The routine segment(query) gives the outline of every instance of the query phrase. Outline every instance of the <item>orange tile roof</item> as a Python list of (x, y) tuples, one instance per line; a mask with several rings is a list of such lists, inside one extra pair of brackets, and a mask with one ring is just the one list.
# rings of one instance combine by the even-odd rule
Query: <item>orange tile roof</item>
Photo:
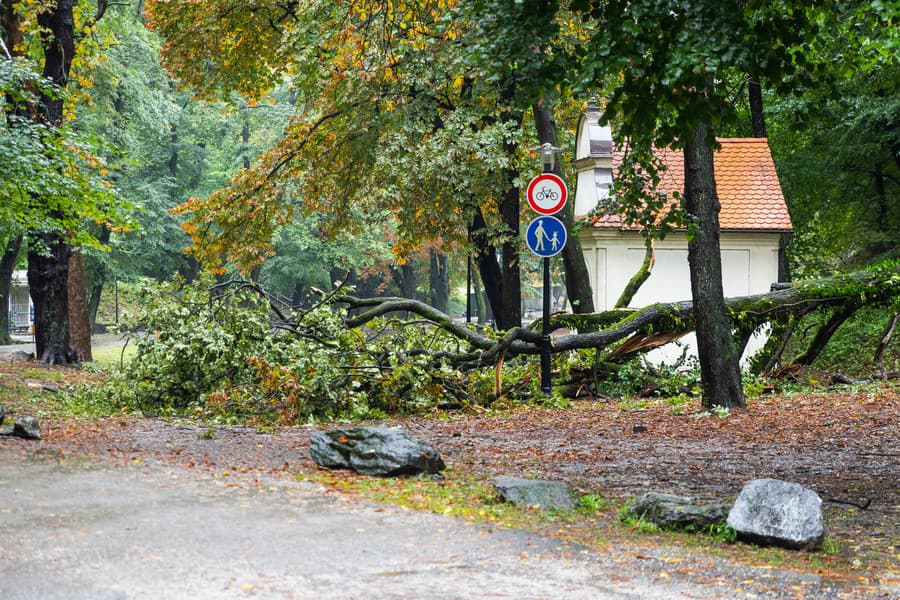
[[(756, 231), (791, 231), (792, 225), (766, 138), (717, 138), (721, 148), (714, 153), (716, 187), (721, 206), (719, 217), (721, 230)], [(663, 149), (656, 152), (668, 168), (661, 176), (660, 190), (669, 194), (674, 191), (684, 192), (684, 167), (683, 152), (679, 150)], [(593, 224), (598, 227), (621, 227), (621, 219), (616, 215), (602, 217)], [(613, 165), (618, 165), (621, 157), (615, 156)]]

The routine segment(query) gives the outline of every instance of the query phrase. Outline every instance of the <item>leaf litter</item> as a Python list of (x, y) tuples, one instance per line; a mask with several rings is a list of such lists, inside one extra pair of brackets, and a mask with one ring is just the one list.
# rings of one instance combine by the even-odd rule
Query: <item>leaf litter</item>
[[(529, 408), (392, 419), (382, 423), (402, 426), (437, 449), (449, 465), (448, 482), (457, 477), (485, 481), (498, 474), (565, 481), (581, 492), (607, 498), (610, 507), (592, 514), (532, 522), (530, 529), (609, 553), (609, 560), (656, 580), (681, 579), (710, 586), (710, 597), (832, 598), (890, 598), (900, 589), (900, 441), (900, 395), (895, 384), (874, 387), (764, 396), (723, 417), (678, 411), (663, 401), (651, 401), (638, 410), (609, 400), (578, 401), (566, 408)], [(292, 478), (300, 474), (322, 474), (308, 456), (309, 427), (290, 427), (264, 431), (250, 426), (223, 426), (124, 415), (102, 419), (77, 419), (55, 415), (46, 394), (34, 395), (28, 371), (14, 364), (0, 366), (0, 402), (10, 410), (39, 409), (46, 423), (39, 450), (169, 465), (204, 472), (214, 479), (258, 486), (261, 475)], [(641, 533), (618, 522), (618, 507), (650, 490), (690, 496), (703, 500), (733, 500), (745, 482), (763, 476), (798, 482), (815, 490), (824, 501), (828, 538), (823, 552), (795, 552), (727, 543), (695, 534)], [(92, 375), (65, 369), (65, 380), (90, 380)], [(0, 445), (23, 444), (21, 440), (2, 440)], [(323, 475), (352, 480), (358, 475)]]

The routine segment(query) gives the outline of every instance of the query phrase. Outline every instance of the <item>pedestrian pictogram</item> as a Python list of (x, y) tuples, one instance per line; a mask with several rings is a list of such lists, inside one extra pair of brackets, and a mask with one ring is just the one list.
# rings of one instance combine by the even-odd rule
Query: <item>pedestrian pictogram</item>
[(567, 233), (564, 225), (557, 217), (547, 216), (542, 216), (533, 220), (528, 226), (526, 233), (526, 242), (529, 249), (539, 257), (551, 257), (561, 252), (567, 241)]

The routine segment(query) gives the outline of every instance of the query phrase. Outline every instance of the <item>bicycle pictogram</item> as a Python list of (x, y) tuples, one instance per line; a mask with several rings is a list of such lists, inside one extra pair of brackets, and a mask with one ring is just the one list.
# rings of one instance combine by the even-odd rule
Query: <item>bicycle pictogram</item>
[(559, 193), (548, 186), (543, 186), (535, 195), (536, 200), (539, 202), (556, 202), (559, 198)]
[(527, 188), (527, 199), (530, 207), (536, 212), (542, 215), (552, 215), (562, 209), (566, 202), (568, 190), (564, 181), (558, 176), (552, 173), (544, 173), (532, 179)]

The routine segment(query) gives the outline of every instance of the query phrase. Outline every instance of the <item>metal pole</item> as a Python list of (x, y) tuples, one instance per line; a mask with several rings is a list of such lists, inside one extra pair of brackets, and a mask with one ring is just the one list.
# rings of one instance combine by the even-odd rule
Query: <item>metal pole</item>
[(471, 257), (467, 257), (467, 282), (466, 313), (466, 322), (467, 324), (471, 323), (472, 311), (472, 300), (471, 296), (472, 280), (472, 261)]
[(551, 355), (550, 326), (550, 299), (551, 295), (550, 276), (550, 259), (546, 257), (543, 260), (543, 318), (542, 333), (543, 335), (541, 353), (541, 388), (544, 393), (549, 396), (552, 392), (551, 371)]

